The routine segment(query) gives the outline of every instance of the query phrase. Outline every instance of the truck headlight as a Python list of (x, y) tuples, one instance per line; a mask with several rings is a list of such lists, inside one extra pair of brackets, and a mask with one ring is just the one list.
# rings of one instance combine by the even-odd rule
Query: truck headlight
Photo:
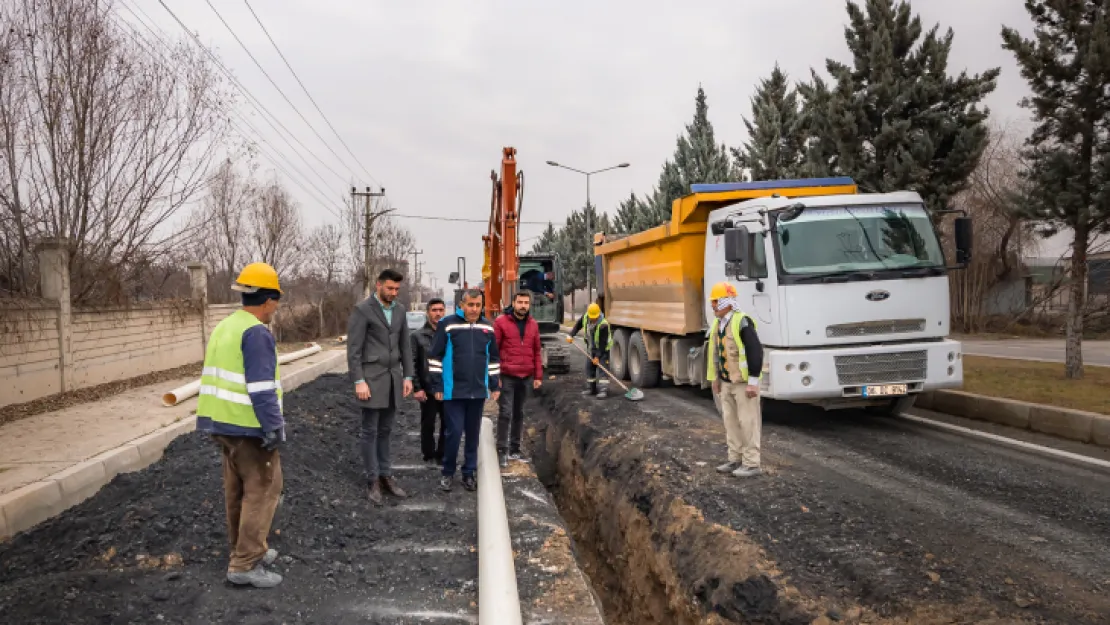
[(950, 377), (954, 375), (955, 368), (952, 366), (950, 366), (947, 368), (948, 374)]
[(799, 366), (799, 371), (804, 372), (808, 371), (809, 367), (809, 363), (807, 362), (801, 362)]
[(812, 378), (809, 376), (804, 376), (801, 381), (804, 387), (805, 386), (810, 386), (812, 382)]
[(950, 362), (954, 362), (955, 358), (955, 353), (953, 352), (949, 352), (948, 355), (948, 361)]
[(789, 372), (793, 371), (794, 367), (793, 363), (789, 363), (785, 365), (785, 370)]

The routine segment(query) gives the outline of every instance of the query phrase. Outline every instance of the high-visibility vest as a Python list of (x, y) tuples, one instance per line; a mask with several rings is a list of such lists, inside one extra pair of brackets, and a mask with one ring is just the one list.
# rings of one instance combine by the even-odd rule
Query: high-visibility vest
[[(592, 341), (590, 344), (591, 349), (596, 349), (600, 338), (600, 330), (602, 326), (606, 326), (608, 333), (608, 344), (604, 347), (604, 351), (611, 351), (613, 344), (613, 333), (609, 324), (606, 318), (603, 315), (595, 326), (593, 332)], [(587, 334), (588, 332), (588, 320), (586, 324)]]
[[(738, 348), (738, 363), (740, 370), (741, 382), (747, 382), (749, 376), (746, 353), (740, 335), (743, 319), (747, 318), (755, 330), (757, 321), (740, 311), (736, 310), (731, 317), (728, 330), (731, 334)], [(718, 351), (721, 347), (722, 339), (719, 329), (719, 318), (715, 318), (711, 326), (707, 367), (707, 377), (710, 382), (717, 379), (717, 369)]]
[(254, 411), (249, 393), (272, 389), (276, 390), (280, 407), (283, 393), (280, 381), (280, 371), (275, 361), (275, 380), (247, 383), (242, 348), (243, 335), (248, 329), (263, 324), (252, 314), (240, 309), (223, 320), (215, 327), (208, 344), (202, 374), (196, 415), (200, 417), (207, 417), (216, 422), (247, 428), (261, 428), (260, 423)]

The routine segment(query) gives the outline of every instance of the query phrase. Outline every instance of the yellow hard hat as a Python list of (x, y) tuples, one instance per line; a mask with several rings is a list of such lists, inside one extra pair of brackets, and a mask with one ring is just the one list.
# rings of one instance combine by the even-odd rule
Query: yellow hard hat
[(275, 290), (282, 294), (279, 282), (278, 275), (275, 269), (267, 263), (256, 262), (247, 265), (242, 270), (232, 288), (233, 290), (246, 293), (253, 293), (261, 289)]
[(597, 303), (591, 303), (587, 309), (586, 314), (588, 318), (593, 319), (597, 319), (601, 314), (601, 310)]
[(726, 282), (720, 282), (712, 286), (710, 293), (709, 300), (716, 300), (727, 297), (736, 297), (736, 290), (732, 285)]

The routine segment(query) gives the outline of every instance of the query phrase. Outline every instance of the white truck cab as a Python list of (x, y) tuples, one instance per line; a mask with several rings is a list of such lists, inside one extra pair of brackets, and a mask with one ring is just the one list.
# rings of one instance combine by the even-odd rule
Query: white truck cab
[[(744, 311), (754, 319), (765, 353), (761, 384), (764, 397), (836, 408), (865, 406), (902, 407), (921, 391), (963, 386), (961, 343), (949, 338), (948, 268), (930, 216), (917, 192), (879, 194), (833, 195), (794, 199), (771, 197), (750, 200), (711, 212), (707, 225), (703, 293), (708, 293), (712, 285), (725, 280), (736, 286)], [(958, 255), (965, 259), (970, 253), (970, 219), (957, 219)], [(706, 301), (705, 318), (711, 320), (714, 314)]]

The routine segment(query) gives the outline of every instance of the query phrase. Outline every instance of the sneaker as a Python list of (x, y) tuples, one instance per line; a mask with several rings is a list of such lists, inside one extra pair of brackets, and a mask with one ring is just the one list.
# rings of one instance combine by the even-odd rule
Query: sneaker
[(751, 467), (741, 466), (732, 472), (733, 476), (742, 478), (758, 476), (762, 474), (761, 467)]
[(468, 476), (463, 476), (462, 481), (463, 487), (468, 491), (473, 491), (477, 490), (478, 486), (475, 476), (466, 475)]
[(452, 490), (452, 486), (453, 478), (444, 476), (440, 478), (439, 483), (439, 487), (442, 491), (446, 492), (450, 492)]
[(608, 392), (606, 389), (602, 389), (597, 393), (595, 397), (599, 399), (606, 399), (608, 396)]
[(233, 584), (243, 586), (252, 586), (256, 588), (270, 588), (275, 587), (283, 581), (282, 575), (266, 570), (262, 564), (258, 564), (252, 570), (245, 572), (227, 572), (227, 580)]
[(733, 462), (729, 461), (716, 467), (716, 471), (723, 474), (727, 474), (732, 473), (743, 466), (740, 462)]
[(530, 462), (521, 452), (517, 452), (509, 454), (508, 459), (513, 462), (526, 463), (526, 464)]
[(499, 467), (503, 468), (507, 468), (509, 459), (508, 455), (503, 452), (498, 454)]
[(265, 566), (269, 566), (273, 565), (276, 561), (279, 555), (278, 551), (275, 549), (268, 549), (261, 561)]

